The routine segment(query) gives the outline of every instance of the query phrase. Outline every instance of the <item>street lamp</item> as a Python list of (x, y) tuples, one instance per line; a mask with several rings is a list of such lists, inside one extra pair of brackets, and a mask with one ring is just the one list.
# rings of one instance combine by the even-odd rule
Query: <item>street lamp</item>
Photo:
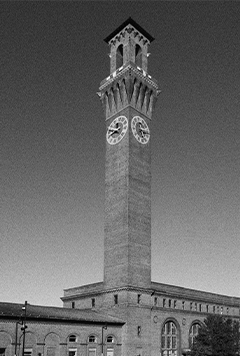
[(25, 335), (27, 326), (26, 325), (26, 319), (27, 305), (27, 301), (25, 301), (25, 303), (23, 307), (22, 308), (23, 312), (24, 310), (24, 317), (22, 325), (23, 325), (21, 329), (23, 332), (23, 341), (22, 352), (22, 356), (24, 356), (25, 342)]
[(103, 350), (104, 352), (103, 347), (104, 344), (103, 339), (103, 335), (104, 337), (103, 331), (104, 329), (107, 330), (107, 325), (106, 323), (103, 327), (102, 325), (102, 345), (101, 356), (103, 356)]
[(18, 330), (18, 325), (23, 325), (23, 321), (21, 320), (20, 320), (16, 322), (16, 327), (15, 331), (16, 329), (15, 334), (15, 356), (17, 356), (17, 344)]
[(15, 333), (15, 351), (14, 355), (17, 356), (17, 352), (18, 338), (18, 325), (22, 325), (21, 329), (23, 332), (23, 353), (22, 351), (23, 356), (24, 356), (25, 337), (25, 331), (27, 327), (26, 324), (26, 311), (27, 301), (25, 301), (25, 303), (22, 309), (24, 312), (24, 319), (22, 319), (23, 317), (21, 313), (20, 320), (19, 320), (16, 322)]

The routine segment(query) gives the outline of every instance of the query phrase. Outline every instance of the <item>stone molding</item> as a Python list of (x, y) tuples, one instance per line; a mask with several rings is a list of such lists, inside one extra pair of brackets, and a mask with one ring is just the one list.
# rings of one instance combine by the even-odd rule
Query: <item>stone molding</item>
[(130, 64), (114, 75), (114, 72), (105, 83), (100, 86), (100, 91), (98, 94), (102, 103), (104, 112), (107, 119), (122, 110), (126, 106), (130, 105), (146, 116), (151, 120), (157, 97), (159, 94), (157, 83), (151, 79), (149, 77), (147, 73), (131, 64)]

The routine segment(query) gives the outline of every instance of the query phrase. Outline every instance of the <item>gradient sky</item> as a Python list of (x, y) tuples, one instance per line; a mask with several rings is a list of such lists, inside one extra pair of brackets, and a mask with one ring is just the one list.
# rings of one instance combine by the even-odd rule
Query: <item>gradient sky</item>
[(101, 104), (96, 94), (101, 80), (109, 75), (108, 45), (102, 40), (130, 16), (155, 38), (150, 48), (149, 73), (157, 79), (161, 90), (151, 127), (152, 141), (152, 280), (222, 294), (240, 296), (240, 88), (240, 51), (239, 2), (156, 1), (52, 2), (10, 2), (0, 2), (0, 86), (1, 208), (0, 223), (1, 243), (0, 254), (1, 278), (0, 301), (14, 302), (62, 306), (63, 289), (103, 280), (103, 276), (105, 124)]

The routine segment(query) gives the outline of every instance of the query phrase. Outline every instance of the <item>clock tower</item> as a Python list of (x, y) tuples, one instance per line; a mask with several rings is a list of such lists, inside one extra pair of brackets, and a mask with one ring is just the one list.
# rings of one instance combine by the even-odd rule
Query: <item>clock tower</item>
[[(239, 314), (239, 299), (151, 281), (151, 154), (150, 150), (151, 140), (151, 124), (154, 106), (159, 92), (157, 83), (148, 73), (148, 47), (154, 38), (130, 18), (105, 39), (110, 49), (110, 75), (101, 82), (98, 94), (102, 103), (106, 126), (106, 152), (104, 254), (104, 277), (102, 281), (64, 290), (63, 302), (65, 307), (85, 310), (86, 315), (90, 310), (97, 312), (94, 317), (98, 321), (99, 313), (106, 316), (105, 324), (97, 322), (93, 334), (95, 342), (81, 343), (90, 356), (130, 356), (187, 355), (190, 349), (191, 342), (204, 318), (210, 313), (214, 313), (218, 310), (237, 319)], [(124, 323), (121, 336), (117, 338), (109, 321), (111, 317), (119, 319)]]
[(106, 124), (106, 162), (105, 195), (104, 282), (105, 288), (117, 288), (127, 286), (136, 286), (144, 288), (149, 288), (151, 284), (151, 172), (150, 163), (151, 123), (154, 105), (158, 94), (158, 87), (156, 82), (148, 73), (148, 47), (154, 38), (149, 34), (134, 21), (130, 18), (105, 39), (110, 48), (110, 75), (102, 81), (98, 93), (103, 106)]
[(120, 318), (125, 322), (121, 340), (123, 356), (131, 355), (135, 356), (156, 355), (160, 351), (152, 343), (153, 332), (152, 303), (154, 291), (151, 279), (151, 152), (151, 123), (154, 106), (159, 92), (157, 83), (148, 73), (148, 48), (154, 38), (130, 18), (105, 39), (110, 49), (110, 75), (101, 82), (98, 94), (103, 107), (106, 126), (105, 199), (104, 248), (104, 281), (64, 290), (64, 306), (82, 309), (92, 308), (112, 316)]

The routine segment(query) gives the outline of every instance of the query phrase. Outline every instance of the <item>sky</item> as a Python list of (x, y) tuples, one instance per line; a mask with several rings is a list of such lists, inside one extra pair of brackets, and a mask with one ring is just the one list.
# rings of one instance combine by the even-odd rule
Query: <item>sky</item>
[(32, 1), (0, 2), (0, 158), (1, 199), (0, 230), (1, 243), (0, 254), (0, 301), (62, 306), (63, 289), (103, 280), (105, 125), (103, 111), (97, 93), (101, 81), (109, 75), (110, 67), (107, 44), (103, 40), (130, 16), (155, 38), (149, 49), (149, 74), (158, 80), (160, 92), (151, 127), (152, 167), (152, 280), (158, 282), (233, 296), (240, 296), (240, 117), (240, 51), (239, 2), (163, 1)]

